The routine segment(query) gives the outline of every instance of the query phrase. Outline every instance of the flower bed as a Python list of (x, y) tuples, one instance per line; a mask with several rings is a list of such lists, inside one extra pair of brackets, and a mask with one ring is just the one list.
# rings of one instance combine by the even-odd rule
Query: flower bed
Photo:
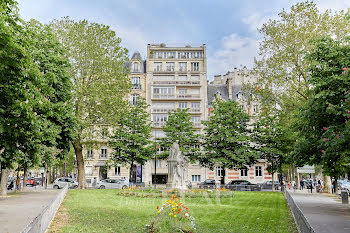
[(150, 233), (161, 232), (184, 232), (191, 233), (196, 231), (195, 225), (194, 218), (189, 212), (189, 208), (182, 203), (180, 198), (175, 195), (172, 195), (172, 199), (167, 201), (161, 207), (157, 206), (157, 213), (152, 222), (151, 225), (146, 225), (146, 231)]
[(173, 189), (175, 190), (170, 190), (148, 189), (135, 189), (130, 188), (123, 190), (118, 190), (117, 195), (123, 196), (127, 196), (147, 198), (168, 198), (172, 197), (172, 195), (180, 196), (182, 198), (198, 198), (202, 197), (207, 198), (231, 198), (235, 195), (232, 191), (228, 191), (225, 189), (214, 189), (200, 190), (202, 189), (184, 190), (184, 191)]

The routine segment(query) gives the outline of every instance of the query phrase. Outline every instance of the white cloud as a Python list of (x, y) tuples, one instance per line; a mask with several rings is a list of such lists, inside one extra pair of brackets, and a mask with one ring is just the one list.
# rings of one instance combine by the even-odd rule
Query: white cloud
[(269, 19), (277, 19), (277, 15), (262, 15), (262, 14), (258, 12), (254, 12), (256, 13), (251, 14), (246, 17), (242, 18), (242, 22), (246, 24), (251, 32), (253, 32), (258, 33), (258, 29), (262, 27), (263, 24), (269, 21)]
[(245, 66), (252, 69), (254, 61), (254, 57), (257, 56), (259, 43), (258, 39), (246, 37), (242, 37), (234, 33), (221, 38), (220, 47), (214, 52), (212, 56), (208, 56), (208, 79), (212, 81), (214, 74), (224, 74), (228, 71), (232, 71), (236, 67)]
[(347, 10), (345, 9), (350, 8), (350, 1), (348, 0), (331, 0), (333, 1), (327, 0), (316, 0), (315, 2), (318, 7), (318, 9), (322, 12), (323, 12), (328, 9), (330, 9), (334, 11)]

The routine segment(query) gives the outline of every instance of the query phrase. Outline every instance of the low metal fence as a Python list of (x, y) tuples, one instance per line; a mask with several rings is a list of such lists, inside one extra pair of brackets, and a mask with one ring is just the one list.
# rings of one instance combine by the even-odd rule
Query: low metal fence
[(306, 218), (302, 212), (294, 201), (289, 192), (285, 190), (284, 193), (287, 201), (289, 205), (295, 220), (298, 228), (299, 232), (304, 233), (315, 233), (315, 231)]
[(46, 206), (44, 210), (29, 223), (22, 232), (23, 233), (45, 233), (50, 225), (51, 222), (54, 216), (65, 196), (67, 192), (69, 186), (65, 186), (62, 190), (60, 190), (58, 194), (55, 198), (50, 204)]

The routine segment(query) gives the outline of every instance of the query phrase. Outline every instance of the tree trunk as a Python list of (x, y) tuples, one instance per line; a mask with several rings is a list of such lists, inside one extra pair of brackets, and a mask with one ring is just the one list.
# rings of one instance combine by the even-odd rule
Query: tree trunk
[(7, 195), (7, 185), (8, 173), (8, 169), (2, 167), (1, 170), (1, 180), (0, 193), (0, 197), (6, 197)]
[(135, 163), (132, 162), (130, 167), (129, 174), (129, 181), (130, 183), (133, 182), (133, 175), (132, 177), (133, 173), (133, 164)]
[[(275, 190), (275, 185), (274, 176), (274, 172), (270, 173), (272, 174), (272, 192), (276, 191)], [(282, 184), (281, 183), (281, 185), (282, 185)]]
[(300, 176), (298, 172), (296, 172), (297, 182), (296, 180), (297, 188), (298, 189), (300, 189)]
[(82, 150), (82, 145), (79, 139), (76, 139), (73, 144), (76, 156), (77, 161), (78, 173), (78, 188), (81, 189), (85, 189), (86, 187), (85, 168), (84, 164), (84, 160)]
[(26, 166), (24, 166), (24, 170), (23, 181), (23, 185), (22, 190), (25, 191), (26, 189), (26, 182), (27, 170)]
[(331, 180), (330, 176), (324, 176), (324, 192), (329, 193), (333, 192), (331, 190)]
[(336, 177), (334, 177), (334, 189), (336, 196), (338, 192), (338, 186), (337, 182), (338, 178)]

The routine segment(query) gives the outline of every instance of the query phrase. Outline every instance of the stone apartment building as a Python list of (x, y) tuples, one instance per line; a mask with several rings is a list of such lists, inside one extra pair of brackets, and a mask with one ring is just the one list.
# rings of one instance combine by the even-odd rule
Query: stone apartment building
[[(210, 112), (212, 102), (216, 93), (226, 100), (231, 99), (238, 101), (248, 114), (256, 114), (259, 110), (259, 103), (252, 101), (248, 102), (242, 90), (243, 83), (257, 81), (246, 68), (239, 70), (235, 69), (222, 76), (216, 75), (213, 82), (208, 84), (207, 77), (206, 44), (196, 47), (189, 46), (177, 47), (171, 47), (164, 44), (147, 44), (147, 56), (144, 61), (138, 51), (133, 54), (128, 65), (130, 72), (129, 76), (132, 84), (129, 100), (130, 104), (136, 104), (137, 98), (144, 97), (149, 106), (148, 111), (153, 128), (152, 134), (153, 140), (165, 136), (162, 127), (168, 119), (168, 112), (172, 112), (178, 108), (189, 109), (194, 127), (199, 134), (203, 132), (202, 120), (207, 120)], [(231, 180), (238, 179), (249, 180), (253, 183), (260, 183), (272, 178), (267, 172), (265, 163), (262, 161), (245, 170), (224, 170), (219, 167), (212, 171), (197, 164), (191, 164), (189, 168), (189, 177), (194, 185), (207, 179), (215, 179), (219, 181), (225, 173), (226, 183)], [(88, 183), (94, 179), (113, 178), (128, 178), (130, 167), (119, 166), (115, 167), (109, 166), (107, 170), (104, 169), (108, 157), (112, 155), (112, 150), (105, 145), (99, 149), (89, 149), (85, 150), (86, 158), (86, 175)], [(157, 160), (156, 157), (142, 166), (136, 165), (132, 169), (135, 177), (147, 185), (156, 184), (165, 184), (167, 180), (167, 163), (163, 160)]]

